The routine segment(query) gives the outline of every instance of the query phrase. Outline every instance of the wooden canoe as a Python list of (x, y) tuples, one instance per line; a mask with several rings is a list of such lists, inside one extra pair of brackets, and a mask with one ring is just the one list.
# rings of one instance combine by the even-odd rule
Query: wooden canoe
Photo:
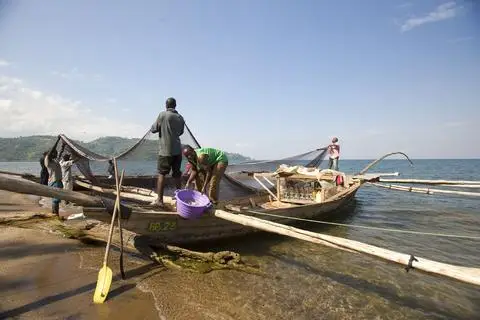
[[(123, 228), (149, 238), (153, 242), (181, 245), (203, 241), (210, 241), (249, 234), (258, 230), (228, 221), (216, 218), (213, 211), (205, 214), (200, 219), (188, 220), (183, 218), (173, 211), (157, 211), (151, 206), (145, 205), (131, 204), (132, 212), (129, 219), (122, 222)], [(266, 213), (289, 217), (312, 219), (325, 217), (351, 201), (362, 184), (364, 180), (352, 180), (348, 187), (336, 187), (338, 191), (334, 194), (320, 203), (300, 204), (273, 201), (270, 195), (263, 195), (245, 196), (222, 201), (217, 205), (217, 209), (222, 208), (231, 211), (239, 211), (247, 215), (258, 216), (266, 220), (284, 224), (292, 224), (293, 220), (281, 217), (265, 216), (258, 213)], [(101, 208), (84, 207), (84, 216), (104, 222), (108, 222), (111, 216)]]

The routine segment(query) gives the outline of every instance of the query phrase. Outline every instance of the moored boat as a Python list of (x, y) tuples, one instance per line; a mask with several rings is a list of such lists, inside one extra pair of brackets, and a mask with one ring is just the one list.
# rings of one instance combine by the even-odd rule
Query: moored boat
[[(305, 193), (299, 193), (295, 199), (289, 199), (281, 196), (281, 190), (277, 190), (276, 199), (268, 192), (256, 195), (243, 196), (221, 201), (215, 209), (223, 209), (233, 212), (241, 212), (247, 215), (260, 216), (265, 220), (285, 224), (291, 224), (294, 218), (308, 219), (325, 217), (351, 201), (362, 184), (368, 181), (361, 177), (347, 176), (337, 171), (337, 174), (323, 177), (324, 187), (316, 191)], [(129, 205), (132, 209), (132, 213), (129, 219), (123, 222), (123, 227), (128, 230), (147, 237), (154, 242), (177, 244), (185, 244), (203, 241), (208, 241), (244, 235), (258, 230), (215, 217), (212, 209), (197, 219), (186, 219), (177, 214), (175, 210), (175, 202), (173, 198), (166, 197), (167, 209), (159, 210), (154, 207), (140, 201)], [(85, 216), (108, 223), (110, 219), (104, 208), (84, 207)], [(282, 179), (289, 181), (303, 181), (308, 184), (318, 179), (311, 176), (295, 174), (288, 177), (281, 176), (277, 177), (278, 183)], [(345, 181), (340, 186), (333, 183), (338, 175), (346, 177)], [(320, 193), (317, 199), (309, 195), (315, 192)], [(272, 172), (268, 174), (263, 173), (259, 177), (273, 176)], [(124, 193), (122, 191), (122, 199), (126, 198)], [(329, 187), (325, 187), (329, 183)]]

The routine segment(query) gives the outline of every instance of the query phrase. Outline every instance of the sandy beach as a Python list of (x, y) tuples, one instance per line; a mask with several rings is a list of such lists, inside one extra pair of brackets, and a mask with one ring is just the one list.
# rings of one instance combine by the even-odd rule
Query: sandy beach
[[(204, 273), (166, 268), (138, 254), (125, 254), (126, 281), (119, 276), (119, 250), (113, 247), (109, 264), (113, 271), (114, 279), (107, 301), (101, 305), (93, 304), (92, 299), (105, 248), (103, 243), (86, 243), (66, 237), (54, 227), (59, 225), (74, 226), (76, 219), (61, 223), (56, 219), (33, 216), (50, 212), (48, 200), (42, 200), (43, 206), (39, 206), (39, 198), (0, 191), (0, 319), (172, 319), (176, 320), (205, 319), (219, 320), (228, 319), (248, 320), (253, 319), (421, 319), (475, 319), (479, 313), (477, 287), (412, 271), (407, 274), (403, 268), (362, 255), (357, 255), (280, 236), (263, 233), (242, 238), (222, 241), (213, 246), (199, 246), (190, 249), (201, 251), (233, 250), (241, 255), (243, 261), (250, 266), (258, 266), (259, 274), (234, 270), (221, 270)], [(385, 200), (383, 208), (378, 194), (374, 193), (370, 197), (376, 196), (375, 206), (358, 200), (355, 206), (347, 210), (345, 214), (365, 219), (377, 218), (384, 214), (389, 221), (401, 221), (418, 213), (423, 219), (429, 214), (418, 202), (419, 211), (412, 211), (413, 205), (399, 198), (393, 207), (403, 211), (396, 215), (391, 202)], [(444, 247), (436, 248), (422, 241), (414, 248), (422, 256), (444, 259), (443, 252), (452, 252), (452, 245), (459, 253), (455, 259), (462, 261), (470, 256), (469, 265), (478, 266), (475, 242), (444, 242)], [(478, 215), (458, 214), (459, 202), (454, 202), (456, 215), (449, 211), (433, 211), (429, 221), (459, 228), (479, 226)], [(318, 231), (379, 244), (388, 247), (405, 239), (347, 229), (323, 228)], [(478, 208), (475, 201), (470, 203), (461, 200), (466, 212)], [(79, 208), (68, 207), (60, 212), (65, 216)], [(100, 229), (104, 235), (107, 226), (101, 224)], [(31, 217), (22, 222), (21, 217)]]
[[(44, 230), (36, 230), (2, 225), (0, 233), (0, 319), (33, 319), (161, 319), (151, 294), (143, 292), (136, 287), (141, 280), (153, 267), (148, 262), (130, 257), (125, 265), (128, 279), (126, 281), (118, 280), (117, 254), (112, 253), (111, 265), (115, 277), (107, 302), (101, 305), (96, 305), (91, 301), (96, 284), (97, 273), (101, 265), (103, 248), (87, 246), (76, 240), (68, 239)], [(27, 215), (32, 212), (48, 213), (49, 209), (38, 206), (40, 198), (0, 191), (0, 217)], [(85, 262), (88, 253), (94, 257), (93, 261)], [(68, 211), (62, 210), (64, 216)]]

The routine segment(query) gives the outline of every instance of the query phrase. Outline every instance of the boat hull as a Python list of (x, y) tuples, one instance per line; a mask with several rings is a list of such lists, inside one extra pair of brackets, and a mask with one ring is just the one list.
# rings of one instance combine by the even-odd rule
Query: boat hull
[[(183, 218), (174, 212), (156, 212), (143, 209), (139, 211), (134, 211), (128, 220), (122, 221), (122, 227), (137, 234), (148, 237), (151, 242), (174, 244), (181, 245), (197, 243), (207, 241), (213, 241), (233, 237), (243, 236), (255, 232), (259, 232), (258, 230), (218, 218), (212, 213), (206, 214), (199, 219), (189, 220)], [(282, 208), (267, 209), (261, 208), (252, 208), (241, 213), (251, 215), (266, 220), (284, 224), (292, 224), (296, 221), (288, 218), (269, 216), (260, 213), (266, 213), (289, 217), (308, 219), (326, 217), (345, 205), (353, 199), (361, 184), (357, 184), (345, 190), (342, 195), (332, 200), (320, 203)], [(84, 213), (87, 217), (109, 223), (111, 218), (105, 211), (88, 208), (84, 208)], [(243, 202), (245, 198), (229, 201), (231, 205)], [(257, 201), (269, 199), (264, 196), (249, 198)]]

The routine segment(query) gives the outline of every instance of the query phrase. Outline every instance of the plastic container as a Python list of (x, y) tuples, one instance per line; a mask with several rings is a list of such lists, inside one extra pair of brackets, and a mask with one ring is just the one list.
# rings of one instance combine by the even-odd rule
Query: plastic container
[(175, 193), (177, 213), (184, 218), (189, 219), (196, 219), (202, 216), (204, 212), (210, 208), (212, 204), (207, 196), (195, 190), (185, 189), (181, 190), (177, 190)]

